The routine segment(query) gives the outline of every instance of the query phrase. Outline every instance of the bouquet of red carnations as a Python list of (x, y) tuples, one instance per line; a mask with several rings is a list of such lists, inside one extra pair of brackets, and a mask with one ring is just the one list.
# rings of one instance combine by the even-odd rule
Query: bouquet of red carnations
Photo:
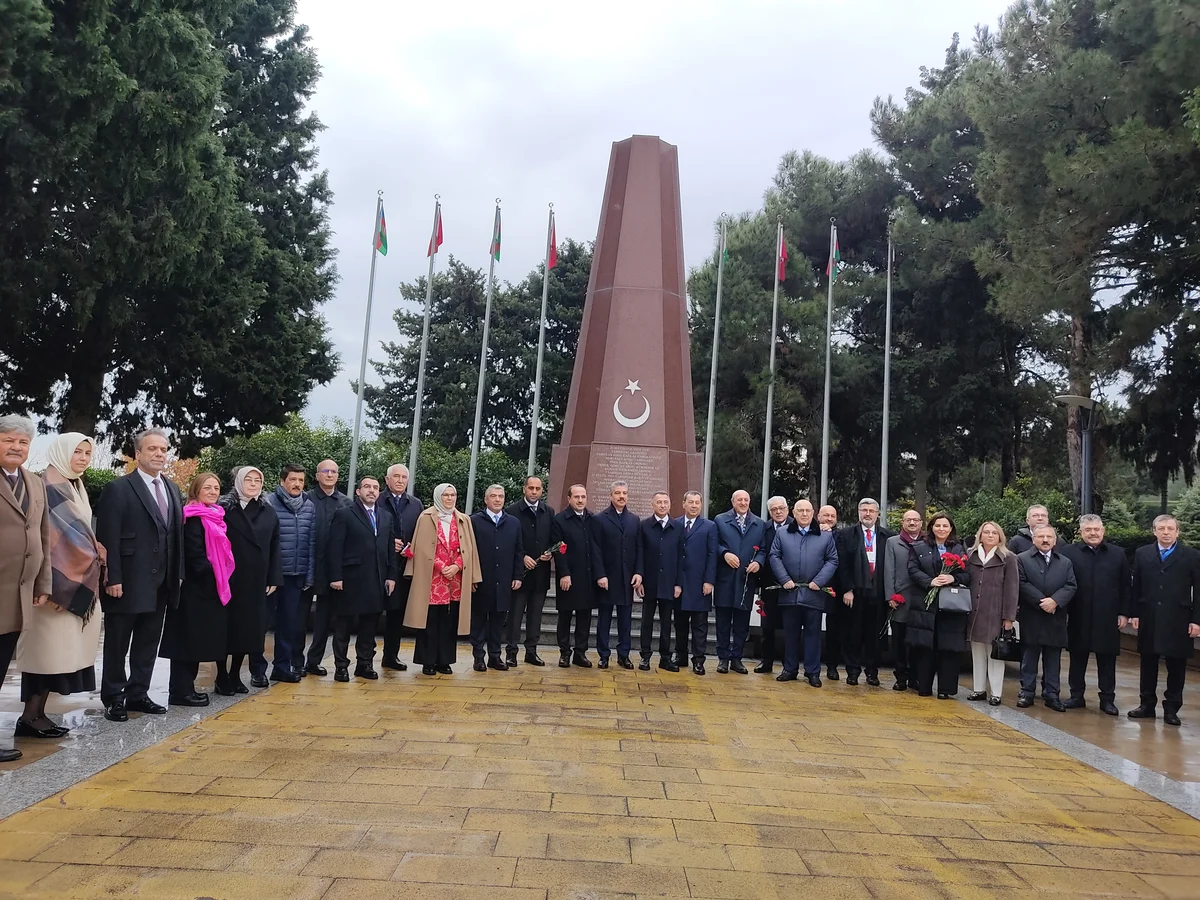
[[(964, 571), (967, 563), (966, 557), (947, 552), (941, 558), (942, 567), (940, 574), (944, 575)], [(940, 587), (932, 587), (925, 597), (924, 607), (928, 610), (938, 595)]]

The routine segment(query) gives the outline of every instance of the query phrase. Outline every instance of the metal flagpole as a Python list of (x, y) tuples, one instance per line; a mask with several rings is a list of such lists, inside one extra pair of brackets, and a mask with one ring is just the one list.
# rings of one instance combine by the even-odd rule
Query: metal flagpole
[(703, 474), (703, 517), (709, 518), (710, 492), (713, 453), (715, 404), (715, 396), (717, 380), (723, 276), (727, 236), (726, 216), (722, 213), (718, 252), (718, 263), (713, 342), (712, 348)]
[(767, 398), (761, 493), (760, 516), (765, 519), (767, 515), (767, 503), (769, 495), (769, 485), (771, 462), (772, 423), (773, 409), (775, 373), (776, 341), (778, 317), (779, 285), (779, 265), (783, 238), (782, 217), (777, 220), (777, 237), (771, 335), (770, 339), (769, 378)]
[(823, 412), (822, 455), (820, 494), (820, 502), (822, 506), (827, 504), (828, 494), (828, 476), (830, 429), (831, 355), (834, 280), (836, 275), (835, 249), (837, 245), (837, 237), (836, 220), (831, 217), (831, 225), (829, 255), (829, 275), (827, 311), (826, 355)]
[(550, 270), (550, 259), (554, 238), (554, 220), (553, 203), (549, 203), (549, 211), (542, 298), (539, 326), (539, 336), (535, 374), (534, 394), (532, 414), (530, 444), (527, 469), (527, 476), (533, 476), (535, 471), (541, 386), (543, 365)]
[(885, 526), (888, 504), (890, 397), (890, 358), (891, 338), (893, 250), (890, 220), (888, 231), (885, 329), (885, 354), (883, 376), (882, 448), (881, 455), (881, 485), (880, 496), (881, 512)]
[(415, 496), (420, 433), (420, 424), (430, 325), (433, 288), (432, 279), (438, 246), (438, 235), (441, 217), (440, 212), (440, 195), (435, 193), (435, 211), (431, 235), (427, 281), (427, 287), (419, 361), (408, 469), (410, 476), (408, 490), (409, 494)]
[(490, 316), (494, 285), (494, 271), (496, 259), (499, 252), (498, 240), (500, 228), (500, 198), (496, 198), (496, 204), (493, 243), (490, 253), (488, 279), (486, 285), (482, 341), (476, 403), (467, 491), (463, 509), (469, 513), (473, 507), (478, 458), (480, 447), (483, 408), (488, 351)]
[(349, 490), (352, 496), (355, 484), (360, 437), (361, 420), (368, 350), (376, 261), (378, 254), (375, 244), (375, 240), (380, 228), (380, 218), (383, 201), (383, 190), (378, 190), (377, 195), (377, 206), (375, 220), (375, 230), (372, 236), (372, 245), (371, 262), (362, 349), (351, 450), (349, 465), (348, 482)]

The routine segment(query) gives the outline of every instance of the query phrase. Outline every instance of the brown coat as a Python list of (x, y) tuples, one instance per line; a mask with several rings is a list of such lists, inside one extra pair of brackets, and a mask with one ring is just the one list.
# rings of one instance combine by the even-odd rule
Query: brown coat
[[(412, 577), (404, 621), (404, 626), (423, 630), (426, 626), (433, 571), (433, 561), (437, 546), (437, 527), (436, 510), (432, 507), (423, 511), (417, 520), (411, 544), (413, 555), (407, 562), (404, 574)], [(470, 632), (471, 606), (471, 593), (482, 578), (477, 549), (470, 517), (456, 510), (455, 515), (463, 563), (463, 591), (459, 609), (458, 634), (467, 636)]]
[(40, 477), (22, 467), (21, 472), (29, 502), (27, 514), (23, 512), (6, 478), (0, 478), (0, 634), (19, 632), (31, 621), (33, 599), (37, 596), (50, 595), (52, 587), (52, 575), (49, 551), (51, 539), (44, 484)]
[(1017, 616), (1019, 592), (1019, 577), (1017, 554), (1010, 552), (1004, 559), (997, 551), (984, 565), (974, 547), (969, 553), (968, 566), (971, 576), (972, 609), (968, 629), (968, 639), (973, 642), (990, 644), (994, 638), (1001, 633), (1003, 620), (1015, 621)]

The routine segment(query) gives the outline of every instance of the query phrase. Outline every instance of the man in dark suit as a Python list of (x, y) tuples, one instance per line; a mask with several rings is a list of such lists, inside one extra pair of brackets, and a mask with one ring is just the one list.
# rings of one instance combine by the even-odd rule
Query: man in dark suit
[(1032, 530), (1034, 547), (1018, 556), (1020, 595), (1018, 619), (1023, 650), (1021, 665), (1021, 685), (1016, 705), (1022, 709), (1032, 706), (1036, 686), (1039, 658), (1042, 665), (1042, 696), (1046, 707), (1059, 712), (1066, 710), (1060, 699), (1060, 673), (1062, 648), (1067, 645), (1067, 608), (1076, 593), (1077, 585), (1073, 566), (1070, 560), (1056, 552), (1057, 533), (1051, 525), (1037, 525)]
[(689, 633), (693, 673), (705, 675), (704, 664), (708, 634), (708, 613), (711, 608), (716, 579), (718, 555), (718, 540), (716, 527), (712, 521), (701, 517), (702, 497), (698, 491), (689, 491), (684, 494), (682, 506), (685, 514), (675, 521), (684, 533), (679, 576), (681, 592), (675, 608), (676, 640), (679, 666), (685, 665)]
[(418, 518), (424, 508), (422, 502), (407, 491), (409, 480), (409, 470), (403, 464), (395, 464), (389, 467), (386, 476), (387, 491), (383, 501), (392, 518), (392, 535), (397, 561), (398, 578), (396, 588), (385, 604), (385, 626), (382, 667), (397, 671), (407, 671), (407, 665), (400, 660), (399, 655), (403, 621), (405, 614), (411, 581), (411, 577), (403, 577), (406, 560), (402, 555), (406, 546), (411, 542)]
[(1174, 726), (1182, 724), (1177, 714), (1182, 705), (1187, 661), (1193, 655), (1195, 638), (1200, 637), (1200, 605), (1197, 601), (1200, 590), (1200, 554), (1194, 549), (1180, 544), (1178, 523), (1172, 516), (1160, 515), (1153, 521), (1156, 543), (1141, 547), (1135, 552), (1132, 570), (1132, 596), (1130, 624), (1137, 630), (1140, 659), (1140, 705), (1127, 715), (1135, 719), (1154, 719), (1156, 714), (1159, 658), (1166, 658), (1167, 682), (1163, 698), (1164, 723)]
[(841, 601), (835, 599), (826, 606), (839, 621), (837, 629), (841, 636), (842, 661), (846, 665), (847, 685), (857, 685), (861, 674), (865, 669), (867, 685), (879, 686), (879, 635), (884, 619), (884, 571), (886, 567), (886, 542), (894, 534), (879, 524), (880, 506), (873, 498), (863, 498), (858, 505), (859, 524), (837, 531), (836, 536), (839, 565), (835, 584)]
[(600, 590), (596, 632), (596, 643), (602, 669), (608, 667), (610, 654), (610, 627), (615, 610), (618, 632), (618, 663), (623, 668), (632, 669), (633, 665), (629, 658), (631, 650), (631, 631), (634, 572), (636, 561), (639, 521), (627, 508), (628, 484), (621, 480), (611, 485), (609, 506), (593, 518), (592, 525), (594, 541), (598, 552), (593, 561), (596, 584)]
[(732, 494), (730, 510), (715, 517), (714, 522), (718, 536), (718, 562), (714, 595), (718, 659), (718, 673), (727, 673), (730, 669), (739, 674), (747, 674), (742, 658), (749, 633), (752, 604), (761, 565), (756, 559), (765, 539), (766, 523), (750, 511), (750, 494), (743, 489)]
[[(594, 517), (587, 507), (587, 493), (584, 485), (574, 484), (568, 490), (568, 508), (554, 517), (551, 544), (563, 543), (563, 551), (555, 555), (554, 562), (558, 585), (555, 598), (556, 610), (558, 614), (557, 641), (560, 651), (559, 666), (566, 668), (572, 664), (586, 668), (593, 666), (586, 656), (591, 624), (591, 611), (597, 604), (598, 589), (594, 561), (599, 556), (593, 534)], [(572, 620), (574, 620), (574, 647), (572, 652)]]
[(373, 680), (379, 676), (372, 666), (375, 649), (375, 634), (379, 615), (395, 588), (397, 573), (397, 558), (394, 548), (391, 514), (377, 503), (380, 492), (379, 481), (372, 476), (363, 476), (356, 491), (356, 503), (336, 511), (331, 524), (327, 556), (327, 572), (333, 594), (333, 646), (335, 662), (335, 682), (349, 682), (349, 640), (352, 630), (356, 633), (356, 677)]
[(471, 599), (471, 619), (470, 638), (473, 650), (475, 672), (485, 672), (489, 668), (504, 671), (509, 667), (501, 657), (504, 624), (512, 606), (513, 593), (521, 587), (524, 570), (524, 553), (521, 524), (504, 510), (505, 492), (501, 485), (490, 485), (485, 492), (485, 509), (472, 514), (471, 520), (478, 552), (482, 580)]
[(522, 624), (525, 624), (525, 663), (536, 666), (545, 666), (544, 661), (538, 656), (537, 646), (540, 635), (542, 614), (551, 580), (551, 536), (554, 511), (543, 499), (543, 482), (538, 476), (528, 476), (524, 483), (523, 498), (509, 505), (506, 512), (517, 520), (521, 525), (524, 550), (521, 586), (513, 595), (513, 605), (508, 618), (506, 630), (506, 665), (516, 667)]
[(1063, 705), (1068, 709), (1085, 707), (1086, 672), (1089, 655), (1095, 653), (1099, 687), (1100, 710), (1114, 717), (1120, 713), (1115, 705), (1116, 659), (1120, 652), (1120, 630), (1125, 624), (1129, 605), (1130, 575), (1129, 562), (1123, 549), (1106, 543), (1104, 524), (1099, 516), (1090, 514), (1080, 517), (1080, 542), (1063, 548), (1062, 555), (1071, 560), (1077, 581), (1077, 591), (1071, 602), (1068, 621), (1069, 675), (1070, 697)]
[(769, 555), (770, 566), (776, 579), (781, 585), (779, 607), (785, 631), (783, 669), (776, 680), (782, 682), (797, 680), (802, 662), (806, 679), (812, 687), (820, 688), (821, 624), (826, 595), (824, 590), (835, 579), (838, 562), (835, 534), (820, 527), (814, 520), (814, 511), (811, 502), (802, 498), (793, 506), (793, 518), (785, 527), (777, 529)]
[[(107, 584), (102, 602), (104, 621), (103, 663), (101, 698), (106, 709), (105, 717), (114, 722), (128, 721), (127, 710), (162, 715), (167, 709), (151, 700), (147, 695), (159, 646), (166, 610), (178, 604), (182, 570), (182, 498), (177, 487), (163, 475), (170, 447), (165, 433), (159, 429), (148, 429), (134, 439), (136, 470), (107, 484), (98, 502), (97, 539), (107, 550)], [(130, 663), (126, 676), (126, 655)]]
[(641, 652), (640, 670), (649, 671), (653, 644), (653, 630), (654, 612), (658, 612), (660, 633), (659, 640), (660, 669), (678, 673), (679, 666), (672, 657), (670, 643), (674, 602), (681, 592), (678, 576), (682, 547), (682, 530), (669, 516), (671, 503), (669, 493), (659, 490), (652, 497), (652, 514), (640, 523), (638, 529), (638, 547), (634, 576), (635, 592), (643, 603), (640, 634)]
[(772, 673), (776, 650), (776, 639), (782, 627), (779, 605), (780, 586), (769, 563), (769, 554), (776, 535), (789, 524), (790, 520), (786, 498), (776, 496), (769, 498), (767, 506), (769, 519), (764, 523), (764, 533), (761, 546), (755, 558), (759, 565), (758, 582), (761, 618), (762, 640), (760, 649), (761, 663), (753, 670), (760, 675)]
[(334, 514), (341, 508), (351, 505), (353, 501), (337, 488), (339, 465), (331, 458), (318, 463), (316, 474), (316, 486), (309, 491), (308, 495), (315, 505), (316, 513), (314, 523), (314, 577), (312, 593), (315, 605), (311, 643), (307, 652), (304, 669), (304, 675), (324, 676), (328, 672), (321, 664), (325, 654), (330, 635), (332, 606), (327, 568), (327, 551), (330, 528)]

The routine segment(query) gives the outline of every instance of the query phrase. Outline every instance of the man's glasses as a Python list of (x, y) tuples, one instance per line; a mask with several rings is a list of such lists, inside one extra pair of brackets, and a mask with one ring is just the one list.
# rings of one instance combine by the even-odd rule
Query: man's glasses
[(338, 469), (331, 469), (325, 468), (327, 469), (319, 469), (317, 474), (338, 474)]

